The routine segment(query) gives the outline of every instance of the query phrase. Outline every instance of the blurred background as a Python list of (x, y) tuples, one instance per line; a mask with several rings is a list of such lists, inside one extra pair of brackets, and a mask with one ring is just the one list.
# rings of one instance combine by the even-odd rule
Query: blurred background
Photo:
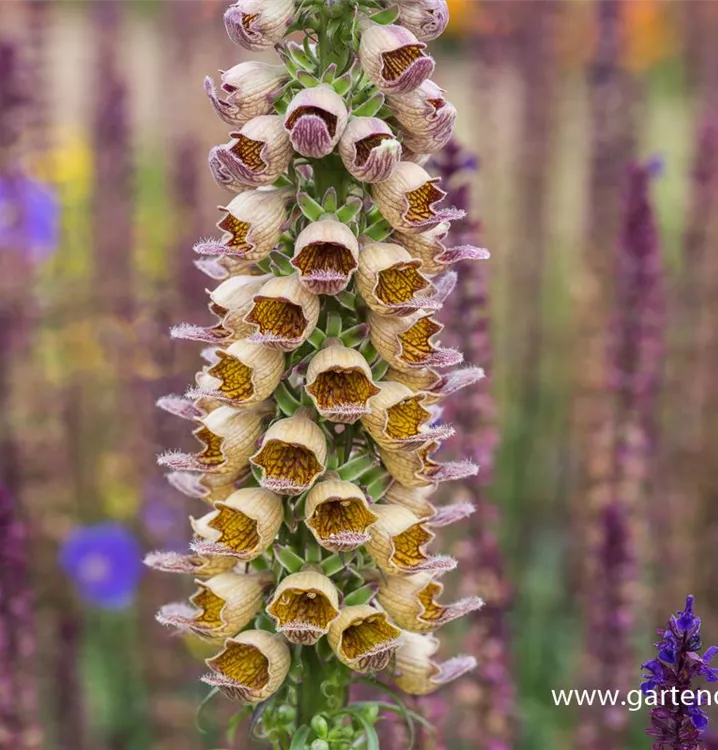
[[(444, 315), (445, 337), (491, 375), (475, 394), (460, 394), (451, 412), (460, 430), (446, 452), (474, 456), (483, 467), (478, 482), (444, 490), (448, 499), (465, 494), (479, 506), (468, 528), (442, 531), (440, 543), (461, 559), (460, 572), (445, 579), (449, 592), (482, 594), (488, 606), (471, 621), (446, 627), (443, 650), (477, 654), (478, 673), (419, 706), (440, 728), (419, 738), (420, 747), (497, 750), (629, 750), (649, 747), (647, 709), (556, 707), (550, 689), (637, 688), (658, 627), (694, 593), (708, 646), (718, 641), (718, 420), (718, 254), (718, 109), (718, 3), (662, 0), (453, 0), (450, 30), (432, 49), (438, 61), (436, 79), (459, 110), (456, 145), (434, 165), (447, 178), (454, 203), (471, 206), (473, 219), (456, 232), (491, 249), (493, 260), (460, 269), (462, 281)], [(170, 343), (167, 328), (176, 321), (207, 321), (203, 277), (192, 264), (192, 243), (215, 232), (216, 207), (227, 199), (208, 176), (206, 152), (227, 135), (202, 93), (202, 79), (247, 58), (226, 37), (217, 0), (4, 1), (0, 3), (0, 747), (16, 750), (178, 750), (250, 746), (245, 727), (231, 743), (222, 734), (231, 707), (213, 701), (195, 727), (204, 654), (191, 643), (172, 637), (153, 620), (158, 605), (186, 596), (188, 581), (143, 571), (141, 557), (152, 548), (184, 549), (188, 541), (187, 515), (199, 509), (165, 484), (154, 458), (163, 449), (191, 447), (189, 431), (153, 407), (159, 395), (183, 392), (200, 362), (195, 346)]]

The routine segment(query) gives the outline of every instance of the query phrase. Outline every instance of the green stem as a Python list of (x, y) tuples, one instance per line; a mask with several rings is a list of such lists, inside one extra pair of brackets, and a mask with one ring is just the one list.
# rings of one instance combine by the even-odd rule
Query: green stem
[(322, 712), (324, 697), (320, 689), (323, 669), (315, 648), (311, 647), (303, 647), (301, 655), (302, 659), (302, 679), (299, 687), (298, 706), (298, 727), (305, 725), (309, 726), (312, 719), (315, 715)]

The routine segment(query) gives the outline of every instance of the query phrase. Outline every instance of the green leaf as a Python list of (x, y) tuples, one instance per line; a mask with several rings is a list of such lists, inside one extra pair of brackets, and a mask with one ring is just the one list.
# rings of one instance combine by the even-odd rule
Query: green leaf
[(357, 712), (353, 712), (352, 714), (357, 721), (361, 724), (366, 736), (366, 750), (380, 750), (379, 740), (375, 729), (367, 720), (364, 716)]
[(274, 624), (270, 617), (265, 613), (260, 613), (255, 619), (254, 624), (254, 628), (265, 631), (274, 633), (276, 629)]
[(370, 496), (374, 502), (378, 502), (385, 494), (391, 484), (392, 480), (391, 476), (386, 472), (382, 472), (382, 474), (370, 480), (363, 480), (366, 482), (365, 489), (366, 494)]
[(321, 563), (322, 559), (322, 548), (317, 544), (311, 541), (306, 548), (306, 553), (305, 557), (307, 563), (312, 563), (317, 564)]
[(327, 338), (325, 334), (319, 328), (315, 328), (315, 329), (309, 337), (308, 340), (313, 347), (317, 350), (319, 350)]
[(315, 200), (305, 192), (300, 192), (297, 197), (298, 203), (303, 214), (312, 222), (318, 221), (320, 217), (324, 214), (324, 208)]
[(384, 95), (380, 92), (376, 92), (376, 93), (356, 108), (352, 110), (352, 115), (359, 117), (374, 117), (384, 104)]
[(201, 722), (202, 715), (206, 707), (214, 696), (220, 692), (218, 687), (212, 687), (211, 689), (199, 705), (195, 713), (195, 727), (200, 734), (207, 734), (207, 730), (202, 727)]
[(339, 468), (337, 472), (341, 479), (348, 481), (353, 481), (359, 478), (365, 472), (369, 469), (375, 466), (375, 458), (369, 454), (359, 454)]
[(374, 362), (378, 357), (378, 353), (371, 342), (369, 338), (366, 338), (361, 344), (359, 348), (360, 351), (367, 361), (368, 362)]
[(341, 315), (335, 312), (331, 312), (327, 314), (326, 332), (327, 338), (336, 338), (340, 336), (342, 332), (342, 319)]
[(289, 750), (306, 750), (308, 747), (308, 738), (311, 730), (309, 726), (304, 725), (297, 730), (297, 731), (294, 735)]
[(376, 594), (376, 587), (372, 584), (368, 584), (348, 594), (345, 598), (344, 605), (346, 606), (350, 606), (367, 604)]
[(382, 359), (378, 359), (372, 367), (372, 374), (375, 381), (380, 380), (384, 377), (389, 368), (389, 363)]
[(296, 75), (296, 77), (300, 84), (305, 88), (311, 88), (315, 87), (319, 85), (321, 81), (311, 74), (305, 70), (299, 70)]
[(381, 25), (386, 25), (394, 23), (398, 17), (398, 8), (394, 6), (383, 10), (371, 16), (370, 15), (370, 20)]
[(331, 577), (346, 567), (345, 562), (338, 554), (334, 554), (322, 561), (321, 566), (323, 572), (326, 576)]
[(282, 413), (286, 416), (292, 416), (302, 405), (300, 401), (292, 394), (285, 383), (281, 382), (277, 387), (274, 394), (274, 397)]
[(291, 503), (284, 503), (284, 522), (286, 526), (290, 531), (294, 532), (297, 527), (297, 523)]
[(343, 291), (333, 297), (336, 299), (340, 303), (342, 307), (352, 312), (356, 312), (356, 296), (353, 292)]
[(291, 264), (289, 258), (288, 258), (280, 252), (274, 252), (271, 253), (271, 258), (274, 264), (281, 273), (282, 276), (288, 276), (293, 274), (296, 270)]
[(274, 553), (276, 558), (285, 569), (290, 573), (298, 573), (306, 562), (290, 548), (277, 545), (274, 548)]
[(390, 236), (393, 230), (389, 224), (383, 218), (367, 228), (365, 232), (369, 237), (377, 242), (381, 242)]
[(346, 73), (340, 77), (333, 80), (332, 85), (335, 91), (338, 95), (343, 97), (349, 90), (351, 87), (352, 82), (352, 78), (351, 73)]
[(347, 203), (336, 212), (336, 215), (340, 222), (347, 224), (353, 220), (362, 208), (362, 200), (357, 196), (353, 196), (348, 199)]
[(333, 186), (326, 191), (322, 201), (325, 213), (333, 213), (337, 210), (338, 202), (336, 190)]
[(364, 322), (343, 332), (340, 339), (345, 346), (352, 348), (356, 346), (361, 342), (366, 340), (368, 333), (368, 327)]
[(336, 63), (331, 63), (326, 69), (322, 75), (321, 82), (330, 84), (334, 81), (337, 71), (337, 67)]

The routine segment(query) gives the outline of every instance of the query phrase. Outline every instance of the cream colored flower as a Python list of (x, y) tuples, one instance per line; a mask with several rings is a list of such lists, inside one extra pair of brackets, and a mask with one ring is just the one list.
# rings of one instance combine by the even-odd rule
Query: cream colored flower
[(339, 142), (339, 153), (347, 171), (358, 180), (369, 183), (379, 182), (388, 179), (393, 173), (401, 159), (402, 147), (389, 126), (382, 119), (375, 117), (356, 117), (350, 120)]
[(241, 575), (233, 572), (225, 572), (203, 581), (197, 580), (197, 591), (190, 597), (191, 607), (184, 604), (168, 604), (159, 611), (157, 618), (160, 623), (183, 630), (188, 630), (206, 639), (222, 639), (236, 634), (254, 618), (261, 608), (264, 590), (271, 582), (271, 576), (265, 573)]
[(406, 317), (384, 316), (370, 312), (368, 318), (371, 342), (382, 357), (394, 368), (401, 371), (410, 371), (415, 369), (448, 367), (460, 364), (463, 358), (459, 351), (442, 348), (435, 343), (435, 336), (443, 330), (443, 325), (437, 322), (433, 317), (422, 312), (417, 312)]
[(375, 505), (373, 509), (378, 518), (371, 530), (371, 539), (366, 545), (366, 550), (381, 569), (392, 575), (406, 575), (421, 571), (446, 571), (456, 567), (456, 560), (447, 556), (431, 556), (424, 549), (436, 536), (412, 513), (399, 505)]
[(225, 484), (242, 476), (249, 469), (249, 460), (262, 433), (263, 420), (274, 409), (271, 404), (264, 402), (252, 408), (240, 410), (224, 405), (216, 409), (199, 421), (201, 425), (193, 434), (204, 446), (203, 450), (196, 454), (170, 453), (160, 456), (158, 463), (180, 471), (197, 471), (223, 475)]
[(292, 157), (292, 146), (284, 129), (282, 117), (278, 115), (263, 115), (254, 118), (245, 124), (239, 131), (230, 133), (232, 139), (229, 143), (211, 148), (209, 156), (209, 166), (214, 178), (219, 185), (233, 192), (242, 192), (251, 188), (271, 185), (288, 167)]
[(319, 427), (304, 415), (298, 413), (292, 417), (278, 420), (271, 425), (262, 439), (261, 447), (251, 458), (251, 462), (261, 470), (261, 486), (283, 495), (297, 495), (310, 488), (325, 470), (327, 450), (325, 436)]
[(432, 75), (435, 65), (433, 59), (425, 53), (425, 44), (417, 40), (416, 36), (406, 28), (396, 25), (388, 25), (368, 24), (363, 31), (359, 51), (360, 62), (366, 75), (383, 93), (404, 93), (413, 90)]
[(231, 558), (223, 556), (206, 556), (194, 554), (183, 554), (172, 551), (153, 551), (145, 556), (143, 563), (151, 568), (164, 572), (190, 574), (197, 578), (212, 577), (225, 572), (231, 571), (235, 566), (237, 561)]
[(206, 398), (226, 401), (234, 406), (249, 406), (260, 402), (271, 396), (281, 380), (284, 369), (284, 355), (281, 351), (247, 341), (243, 340), (233, 343), (225, 349), (216, 349), (218, 360), (215, 364), (208, 366), (198, 378), (198, 388), (190, 391), (188, 395), (195, 398)]
[(237, 64), (221, 75), (221, 89), (226, 95), (223, 100), (218, 97), (213, 81), (210, 77), (206, 77), (204, 83), (205, 90), (216, 112), (223, 121), (237, 128), (255, 117), (272, 113), (274, 108), (274, 101), (289, 78), (284, 67), (279, 65), (271, 65), (256, 61), (248, 61)]
[(394, 451), (380, 448), (379, 451), (382, 462), (387, 470), (398, 483), (407, 487), (425, 487), (438, 482), (458, 480), (476, 475), (479, 467), (469, 461), (463, 461), (440, 463), (433, 460), (432, 455), (439, 447), (439, 442), (430, 442), (410, 451)]
[(438, 581), (435, 574), (428, 572), (421, 572), (406, 576), (389, 576), (383, 579), (379, 586), (378, 601), (400, 628), (417, 633), (430, 633), (447, 623), (479, 609), (483, 606), (483, 601), (478, 597), (470, 597), (445, 605), (436, 601), (443, 591), (443, 584)]
[(422, 261), (422, 270), (429, 274), (438, 274), (446, 270), (452, 265), (463, 260), (482, 260), (487, 259), (491, 256), (487, 250), (468, 245), (446, 248), (444, 242), (448, 234), (450, 223), (444, 222), (425, 232), (417, 234), (406, 234), (398, 232), (393, 235), (393, 239), (407, 249), (411, 256)]
[(435, 310), (441, 308), (441, 302), (434, 297), (432, 284), (419, 270), (422, 264), (420, 260), (415, 259), (401, 246), (389, 243), (371, 243), (363, 246), (359, 261), (359, 269), (357, 275), (357, 287), (367, 305), (375, 312), (385, 315), (405, 316), (422, 309)]
[(291, 264), (298, 271), (300, 283), (313, 294), (336, 294), (346, 288), (358, 265), (359, 251), (358, 241), (349, 227), (333, 219), (324, 219), (310, 224), (300, 232), (295, 241), (293, 258)]
[(447, 0), (396, 0), (399, 11), (399, 23), (412, 31), (419, 40), (426, 42), (433, 40), (442, 34), (449, 22), (449, 13)]
[(462, 676), (477, 666), (476, 659), (470, 656), (460, 656), (441, 663), (432, 659), (439, 647), (438, 639), (430, 635), (421, 635), (413, 633), (405, 633), (402, 642), (396, 654), (395, 672), (392, 677), (396, 685), (405, 692), (411, 695), (425, 695), (433, 692), (444, 685)]
[(224, 232), (219, 243), (213, 242), (198, 243), (194, 249), (201, 255), (221, 255), (235, 260), (252, 261), (262, 260), (279, 244), (283, 223), (287, 220), (286, 195), (284, 191), (271, 188), (260, 188), (255, 190), (248, 190), (237, 195), (226, 207), (220, 208), (225, 214), (216, 226)]
[(362, 417), (363, 426), (375, 441), (382, 447), (395, 450), (416, 448), (431, 440), (445, 440), (455, 432), (450, 426), (442, 425), (431, 427), (434, 416), (427, 407), (425, 394), (416, 393), (400, 383), (388, 381), (380, 384), (380, 392), (372, 400), (370, 413)]
[(336, 479), (332, 479), (316, 484), (308, 494), (305, 501), (306, 523), (317, 541), (322, 547), (333, 552), (344, 552), (353, 550), (370, 540), (369, 530), (378, 517), (370, 508), (365, 495), (357, 485)]
[(307, 372), (305, 388), (321, 416), (336, 422), (345, 423), (353, 423), (361, 416), (368, 413), (370, 401), (379, 391), (373, 380), (371, 369), (360, 352), (340, 345), (332, 345), (321, 350), (311, 359)]
[(339, 616), (330, 626), (328, 639), (332, 649), (340, 661), (355, 671), (364, 673), (382, 670), (386, 668), (401, 642), (402, 632), (388, 620), (386, 614), (368, 605), (358, 605), (343, 608)]
[(428, 79), (416, 89), (408, 93), (389, 97), (389, 105), (403, 129), (403, 145), (414, 152), (424, 154), (432, 154), (442, 149), (450, 140), (453, 134), (457, 113), (455, 107), (444, 98), (444, 90)]
[(291, 663), (291, 655), (289, 649), (281, 636), (258, 630), (249, 630), (225, 641), (223, 652), (205, 661), (212, 672), (202, 678), (203, 682), (219, 689), (229, 698), (256, 704), (261, 703), (273, 695), (282, 685), (288, 673)]
[(244, 488), (234, 492), (226, 500), (216, 502), (214, 510), (198, 519), (190, 518), (196, 538), (192, 545), (193, 550), (202, 555), (223, 555), (246, 562), (253, 560), (263, 553), (274, 541), (282, 525), (284, 508), (281, 499), (273, 493), (263, 488)]
[(313, 158), (321, 158), (331, 153), (338, 142), (347, 124), (348, 114), (345, 102), (329, 84), (321, 84), (315, 87), (302, 89), (292, 98), (285, 116), (284, 125), (294, 149), (303, 156)]
[(398, 382), (405, 385), (415, 392), (423, 391), (426, 405), (434, 405), (440, 403), (446, 397), (455, 393), (463, 388), (481, 381), (485, 376), (483, 369), (476, 367), (465, 367), (443, 374), (432, 368), (416, 369), (402, 371), (390, 367), (385, 376), (385, 380)]
[(382, 215), (395, 230), (406, 233), (417, 233), (426, 231), (443, 222), (462, 218), (465, 212), (454, 208), (448, 209), (437, 209), (436, 205), (448, 195), (438, 185), (441, 181), (439, 177), (432, 178), (424, 168), (412, 162), (402, 161), (389, 179), (374, 185), (372, 189), (372, 195), (377, 206)]
[(274, 621), (278, 632), (282, 633), (290, 642), (305, 645), (313, 645), (328, 632), (330, 624), (339, 616), (339, 608), (338, 591), (329, 578), (317, 572), (307, 570), (286, 576), (276, 588), (267, 607), (267, 611)]
[(398, 482), (394, 482), (383, 496), (383, 501), (388, 504), (401, 506), (411, 511), (421, 522), (428, 523), (433, 528), (446, 526), (466, 518), (476, 510), (471, 503), (460, 502), (437, 507), (431, 501), (431, 497), (436, 490), (437, 485), (433, 483), (422, 486), (405, 487)]
[(266, 282), (254, 297), (252, 305), (244, 318), (245, 322), (251, 324), (255, 332), (250, 337), (251, 341), (285, 351), (291, 351), (302, 345), (315, 329), (319, 317), (320, 305), (318, 298), (301, 286), (297, 273), (290, 276), (275, 277)]
[(232, 41), (246, 49), (256, 51), (268, 48), (273, 46), (282, 39), (295, 12), (294, 0), (238, 0), (225, 12), (224, 19), (227, 32)]

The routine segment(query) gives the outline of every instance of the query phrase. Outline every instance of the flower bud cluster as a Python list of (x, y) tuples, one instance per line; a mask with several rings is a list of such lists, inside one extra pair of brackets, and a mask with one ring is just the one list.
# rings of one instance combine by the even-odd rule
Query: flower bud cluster
[[(219, 88), (208, 78), (204, 89), (219, 117), (232, 128), (227, 142), (210, 150), (209, 167), (217, 183), (233, 195), (220, 210), (219, 237), (196, 243), (197, 266), (219, 284), (209, 293), (210, 326), (183, 324), (172, 329), (173, 337), (204, 342), (204, 365), (186, 395), (161, 398), (159, 406), (192, 423), (199, 446), (195, 453), (165, 453), (159, 460), (174, 487), (206, 504), (206, 512), (190, 519), (195, 538), (187, 555), (157, 552), (147, 557), (151, 567), (194, 575), (196, 589), (188, 603), (166, 605), (158, 615), (159, 621), (218, 645), (203, 680), (230, 697), (255, 705), (271, 698), (283, 706), (283, 717), (323, 739), (307, 712), (349, 711), (329, 688), (350, 682), (352, 673), (382, 672), (407, 694), (427, 694), (472, 668), (476, 660), (465, 655), (439, 663), (434, 632), (442, 625), (482, 606), (478, 597), (442, 604), (442, 575), (456, 566), (456, 560), (433, 552), (434, 529), (468, 516), (471, 505), (434, 506), (430, 499), (439, 482), (475, 475), (478, 468), (468, 461), (441, 463), (434, 454), (454, 430), (440, 421), (442, 399), (484, 376), (477, 366), (446, 372), (463, 361), (460, 352), (442, 347), (436, 314), (455, 285), (454, 262), (489, 257), (482, 248), (444, 246), (450, 224), (464, 213), (441, 205), (447, 193), (419, 163), (448, 143), (457, 113), (430, 77), (436, 66), (425, 45), (447, 26), (446, 0), (404, 0), (377, 13), (377, 1), (238, 0), (224, 15), (230, 39), (249, 50), (276, 49), (281, 65), (244, 61), (223, 73)], [(295, 32), (305, 32), (303, 45), (288, 39)]]

